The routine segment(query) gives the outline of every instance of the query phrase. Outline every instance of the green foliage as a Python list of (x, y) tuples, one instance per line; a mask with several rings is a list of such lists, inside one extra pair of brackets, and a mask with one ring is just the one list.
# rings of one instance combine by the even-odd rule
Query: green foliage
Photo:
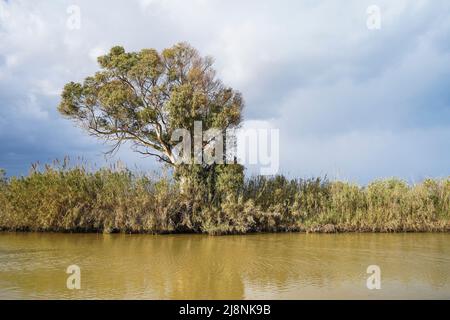
[(0, 229), (15, 231), (162, 233), (189, 232), (216, 234), (239, 234), (251, 232), (278, 232), (295, 231), (318, 232), (398, 232), (421, 231), (450, 231), (450, 178), (439, 180), (428, 179), (419, 184), (409, 185), (403, 181), (394, 179), (376, 181), (364, 187), (344, 182), (332, 182), (320, 179), (290, 180), (282, 176), (269, 177), (255, 177), (243, 181), (243, 167), (237, 165), (217, 166), (208, 172), (197, 166), (184, 168), (189, 174), (182, 174), (184, 180), (135, 174), (127, 170), (103, 169), (93, 172), (81, 166), (69, 167), (66, 163), (63, 167), (47, 166), (41, 171), (34, 169), (28, 176), (5, 179), (2, 173), (0, 188)]
[(159, 53), (156, 49), (144, 49), (138, 52), (127, 52), (120, 46), (113, 47), (108, 54), (97, 58), (101, 70), (79, 83), (71, 82), (65, 85), (58, 109), (61, 114), (85, 128), (89, 134), (113, 143), (110, 153), (117, 149), (124, 142), (130, 141), (134, 150), (145, 155), (154, 156), (166, 163), (176, 167), (176, 162), (172, 151), (177, 142), (170, 141), (174, 130), (181, 128), (193, 133), (194, 121), (201, 121), (204, 131), (214, 127), (223, 130), (238, 126), (241, 121), (241, 113), (244, 104), (240, 93), (224, 85), (220, 80), (216, 79), (211, 58), (200, 56), (196, 49), (185, 43), (180, 43)]
[(185, 42), (159, 52), (154, 49), (144, 49), (138, 52), (127, 52), (120, 46), (113, 47), (108, 54), (97, 58), (101, 70), (79, 83), (69, 82), (64, 88), (58, 109), (60, 113), (79, 124), (92, 135), (114, 143), (111, 153), (124, 142), (131, 142), (133, 149), (142, 154), (156, 157), (174, 168), (174, 179), (152, 179), (144, 175), (139, 176), (125, 170), (120, 171), (108, 169), (91, 172), (82, 167), (68, 168), (47, 167), (41, 172), (35, 170), (27, 177), (6, 179), (0, 170), (0, 228), (7, 230), (98, 232), (202, 232), (212, 234), (228, 234), (254, 232), (309, 231), (314, 232), (369, 231), (391, 232), (398, 231), (449, 231), (450, 199), (450, 180), (428, 180), (413, 186), (396, 179), (376, 181), (365, 187), (342, 182), (330, 182), (324, 179), (290, 180), (282, 176), (268, 177), (253, 177), (244, 182), (244, 168), (239, 165), (177, 165), (172, 151), (177, 142), (170, 141), (174, 130), (180, 128), (193, 132), (194, 121), (202, 121), (203, 131), (212, 128), (226, 129), (239, 126), (244, 103), (241, 94), (224, 85), (215, 76), (211, 57), (201, 57), (197, 51)]
[(0, 168), (0, 187), (4, 185), (5, 185), (6, 181), (6, 172), (5, 170)]

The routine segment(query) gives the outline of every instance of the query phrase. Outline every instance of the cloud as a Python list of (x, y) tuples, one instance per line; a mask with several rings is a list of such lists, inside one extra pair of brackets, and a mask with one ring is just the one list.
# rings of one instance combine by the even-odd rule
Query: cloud
[[(39, 160), (45, 162), (64, 155), (83, 156), (101, 164), (105, 162), (101, 152), (107, 149), (57, 114), (58, 94), (66, 82), (80, 80), (97, 70), (96, 57), (115, 45), (123, 45), (129, 50), (138, 50), (145, 47), (165, 48), (179, 41), (189, 41), (204, 54), (214, 56), (218, 73), (225, 83), (243, 92), (247, 105), (244, 116), (248, 120), (265, 120), (281, 130), (281, 168), (283, 173), (305, 176), (342, 173), (345, 178), (365, 182), (377, 177), (398, 176), (408, 179), (448, 175), (450, 117), (450, 48), (448, 41), (450, 34), (450, 3), (444, 0), (396, 1), (378, 1), (381, 11), (381, 30), (371, 31), (366, 28), (366, 9), (373, 2), (362, 0), (347, 1), (259, 1), (145, 0), (127, 1), (46, 1), (34, 2), (19, 0), (15, 1), (0, 1), (0, 165), (13, 174), (26, 173), (29, 163)], [(125, 149), (116, 156), (145, 169), (157, 167), (154, 161), (143, 159)], [(68, 8), (71, 4), (80, 8), (80, 29), (67, 28)]]

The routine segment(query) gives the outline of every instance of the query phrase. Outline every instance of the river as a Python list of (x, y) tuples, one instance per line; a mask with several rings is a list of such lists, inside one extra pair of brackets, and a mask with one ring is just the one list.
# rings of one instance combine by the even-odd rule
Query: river
[[(0, 299), (349, 299), (397, 299), (424, 298), (450, 299), (450, 234), (264, 234), (216, 237), (203, 235), (132, 235), (21, 233), (0, 233)], [(80, 269), (79, 277), (81, 289), (68, 289), (66, 283), (68, 276), (66, 270), (69, 265), (77, 265)], [(367, 268), (373, 264), (380, 268), (380, 289), (369, 290), (366, 283), (371, 274), (367, 273)]]

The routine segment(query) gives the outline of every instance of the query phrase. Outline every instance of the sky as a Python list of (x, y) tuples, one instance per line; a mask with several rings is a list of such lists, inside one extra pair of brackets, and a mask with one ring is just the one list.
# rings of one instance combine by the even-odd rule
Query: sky
[[(0, 0), (0, 166), (10, 175), (25, 175), (33, 162), (45, 163), (68, 156), (73, 159), (82, 158), (96, 166), (107, 165), (120, 159), (130, 167), (140, 170), (158, 170), (161, 164), (123, 148), (111, 159), (102, 155), (108, 148), (59, 115), (56, 110), (62, 88), (66, 82), (81, 81), (98, 70), (96, 57), (107, 52), (113, 45), (123, 45), (128, 52), (147, 48), (164, 49), (184, 40), (200, 50), (201, 55), (213, 55), (218, 76), (226, 84), (243, 93), (246, 104), (243, 118), (252, 121), (263, 121), (280, 130), (280, 173), (293, 177), (326, 176), (330, 178), (362, 183), (381, 178), (398, 177), (413, 183), (429, 177), (446, 177), (450, 175), (450, 2), (446, 0), (407, 0), (385, 1), (378, 0), (230, 1), (203, 0), (59, 1), (42, 1)], [(372, 4), (379, 8), (379, 29), (369, 23), (374, 16), (368, 9)]]

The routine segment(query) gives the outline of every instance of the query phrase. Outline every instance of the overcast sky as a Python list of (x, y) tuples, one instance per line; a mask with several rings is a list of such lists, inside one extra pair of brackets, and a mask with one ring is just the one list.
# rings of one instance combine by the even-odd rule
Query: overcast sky
[[(74, 158), (81, 156), (98, 165), (106, 163), (102, 154), (107, 148), (59, 116), (56, 110), (62, 86), (69, 81), (79, 81), (97, 70), (96, 57), (115, 45), (122, 45), (128, 50), (147, 48), (163, 49), (181, 41), (188, 41), (204, 55), (212, 55), (220, 78), (227, 84), (242, 92), (246, 101), (245, 120), (266, 120), (281, 131), (280, 172), (292, 176), (307, 177), (319, 175), (365, 183), (373, 179), (396, 176), (415, 182), (427, 177), (444, 177), (450, 175), (450, 0), (407, 0), (385, 1), (377, 0), (237, 1), (187, 0), (85, 1), (38, 1), (0, 0), (0, 165), (11, 175), (26, 174), (32, 161), (46, 162), (68, 155)], [(158, 164), (124, 149), (112, 160), (123, 159), (129, 166), (144, 169), (158, 168)], [(367, 28), (367, 7), (374, 4), (381, 8), (381, 30)], [(78, 6), (81, 14), (80, 29), (68, 28), (70, 5)]]

